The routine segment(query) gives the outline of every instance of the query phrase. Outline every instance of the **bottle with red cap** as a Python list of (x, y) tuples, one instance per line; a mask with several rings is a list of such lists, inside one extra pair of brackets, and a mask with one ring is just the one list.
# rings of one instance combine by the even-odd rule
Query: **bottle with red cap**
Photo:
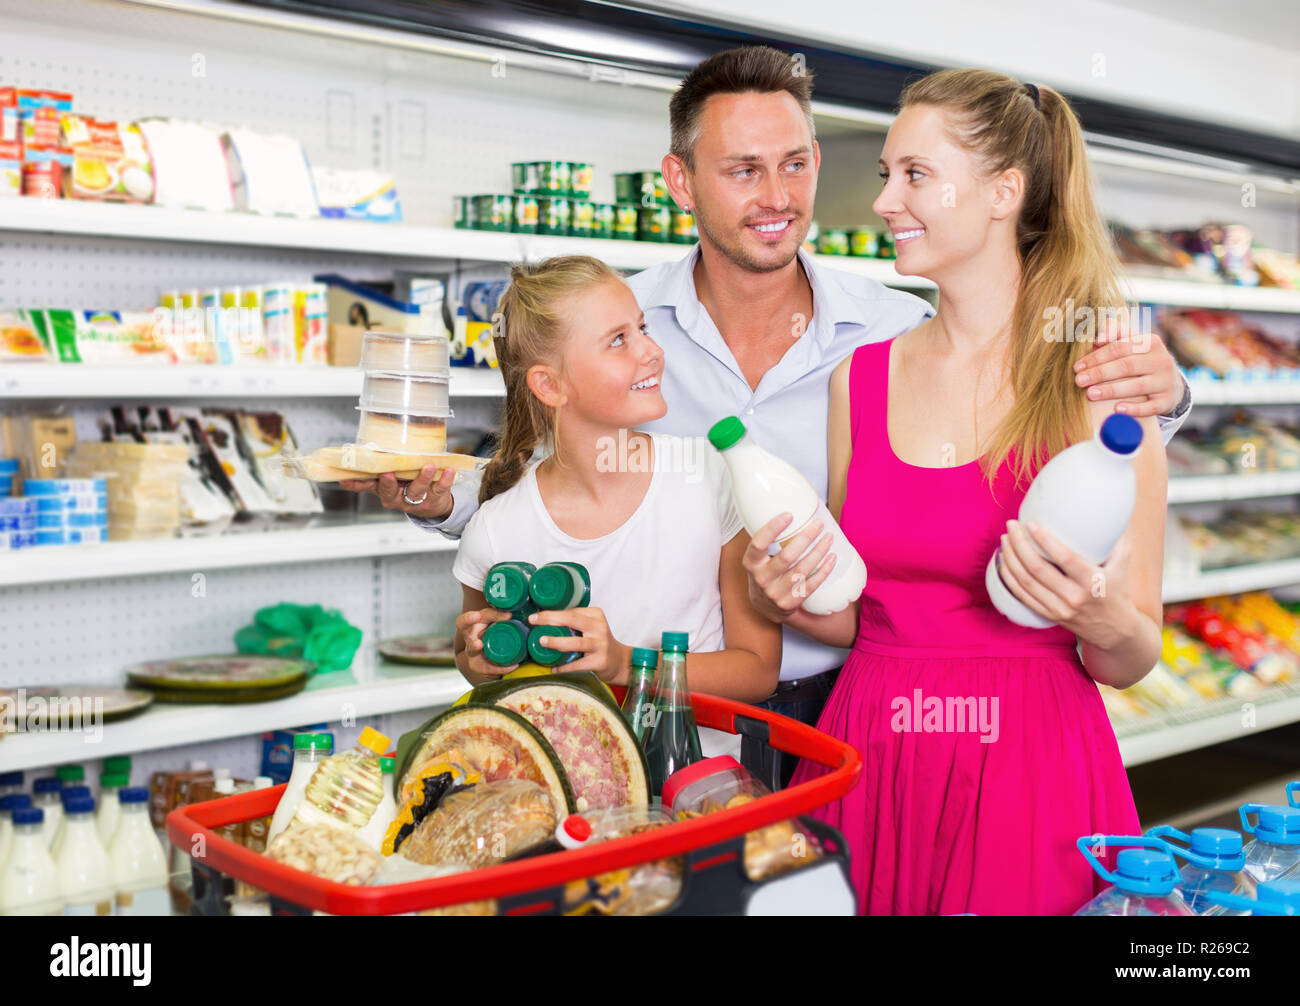
[(560, 819), (552, 837), (513, 856), (512, 860), (531, 858), (557, 852), (580, 848), (590, 840), (592, 835), (592, 826), (586, 817), (578, 814), (570, 814)]

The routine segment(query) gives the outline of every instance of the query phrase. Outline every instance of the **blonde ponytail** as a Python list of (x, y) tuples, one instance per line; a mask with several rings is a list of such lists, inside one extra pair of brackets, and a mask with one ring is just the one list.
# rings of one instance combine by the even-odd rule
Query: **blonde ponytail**
[(1092, 436), (1084, 391), (1076, 386), (1073, 364), (1093, 349), (1092, 335), (1061, 330), (1061, 318), (1092, 317), (1097, 331), (1107, 311), (1123, 323), (1126, 317), (1112, 242), (1096, 208), (1084, 141), (1077, 118), (1063, 96), (1045, 85), (1032, 88), (1002, 74), (981, 69), (957, 69), (935, 72), (906, 88), (899, 109), (922, 103), (948, 111), (955, 140), (973, 154), (981, 170), (991, 177), (1014, 167), (1024, 174), (1025, 190), (1016, 232), (1022, 274), (1007, 355), (1009, 382), (1015, 398), (1011, 410), (990, 436), (981, 455), (984, 474), (990, 481), (1009, 459), (1018, 483), (1025, 485), (1044, 462), (1071, 443)]
[(600, 282), (621, 281), (619, 274), (600, 260), (585, 256), (562, 256), (531, 264), (515, 265), (510, 270), (510, 284), (502, 296), (493, 323), (494, 346), (506, 389), (503, 424), (498, 448), (484, 470), (479, 495), (480, 504), (518, 484), (535, 449), (548, 441), (554, 443), (557, 418), (554, 410), (540, 401), (527, 385), (527, 373), (535, 365), (562, 366), (562, 344), (565, 337), (563, 300)]

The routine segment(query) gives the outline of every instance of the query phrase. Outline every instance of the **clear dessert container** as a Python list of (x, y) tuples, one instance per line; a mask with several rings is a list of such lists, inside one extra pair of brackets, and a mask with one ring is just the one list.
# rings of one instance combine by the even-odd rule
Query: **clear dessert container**
[(449, 408), (449, 375), (442, 374), (376, 372), (367, 371), (364, 376), (363, 388), (358, 408), (370, 411), (432, 416), (445, 414)]
[(409, 454), (441, 454), (446, 452), (446, 421), (452, 414), (450, 408), (436, 415), (378, 411), (362, 409), (356, 441), (357, 446), (394, 453)]
[(379, 331), (368, 331), (364, 334), (360, 365), (362, 370), (433, 373), (447, 373), (450, 365), (449, 354), (449, 342), (446, 336), (409, 334)]
[[(729, 756), (715, 756), (692, 764), (680, 770), (668, 779), (663, 788), (662, 799), (677, 820), (690, 819), (739, 806), (770, 795), (771, 791), (738, 762)], [(815, 837), (804, 832), (795, 820), (788, 820), (747, 833), (744, 840), (744, 868), (750, 880), (757, 881), (800, 867), (821, 856), (822, 851)]]

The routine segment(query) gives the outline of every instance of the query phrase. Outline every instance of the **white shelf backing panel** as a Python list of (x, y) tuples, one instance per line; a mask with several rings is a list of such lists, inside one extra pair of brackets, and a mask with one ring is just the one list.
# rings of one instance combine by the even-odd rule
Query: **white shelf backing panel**
[(410, 635), (454, 633), (454, 623), (462, 608), (462, 587), (452, 574), (456, 545), (435, 532), (423, 532), (445, 544), (428, 554), (409, 554), (387, 558), (381, 565), (380, 574), (383, 578), (383, 603), (379, 616), (379, 639)]
[[(194, 757), (208, 761), (211, 767), (227, 767), (246, 778), (260, 758), (260, 733), (323, 722), (335, 727), (335, 750), (343, 750), (354, 742), (363, 720), (411, 712), (419, 722), (437, 707), (450, 704), (469, 687), (455, 668), (433, 668), (382, 663), (356, 671), (331, 672), (314, 676), (305, 690), (294, 696), (269, 702), (231, 705), (156, 703), (144, 712), (121, 722), (101, 724), (99, 729), (10, 735), (0, 742), (0, 770), (39, 769), (70, 762), (79, 763), (120, 754), (184, 747), (160, 758), (168, 768), (177, 769)], [(195, 747), (213, 741), (224, 741), (218, 761)], [(138, 783), (148, 778), (133, 758), (133, 779)], [(238, 762), (231, 765), (221, 754)]]
[(366, 641), (374, 640), (378, 600), (376, 559), (356, 558), (333, 561), (224, 569), (197, 565), (188, 570), (142, 576), (7, 587), (0, 588), (0, 680), (14, 684), (120, 683), (125, 666), (149, 660), (234, 651), (233, 632), (252, 621), (257, 609), (281, 602), (316, 604), (340, 611), (347, 620), (362, 629)]
[[(307, 283), (315, 276), (329, 272), (360, 279), (390, 277), (394, 268), (428, 266), (430, 259), (396, 256), (380, 260), (357, 254), (342, 246), (300, 250), (255, 245), (185, 243), (172, 240), (142, 241), (103, 236), (53, 235), (6, 230), (4, 212), (0, 207), (0, 308), (45, 307), (91, 310), (149, 310), (163, 291), (266, 284), (276, 282)], [(95, 207), (142, 215), (160, 211), (150, 207)], [(445, 272), (445, 264), (429, 271)], [(20, 204), (36, 203), (22, 198)]]
[[(276, 400), (330, 398), (357, 400), (362, 390), (362, 370), (349, 367), (267, 366), (208, 366), (104, 367), (81, 364), (16, 364), (0, 367), (0, 395), (5, 399), (68, 401), (107, 399), (117, 402), (136, 400), (185, 402), (199, 399), (205, 404), (224, 404), (248, 398), (242, 407), (257, 408), (275, 407)], [(449, 391), (453, 399), (504, 396), (504, 386), (500, 372), (494, 369), (452, 367)], [(307, 403), (294, 401), (295, 414)]]
[(1300, 721), (1300, 695), (1276, 695), (1256, 701), (1247, 698), (1235, 703), (1224, 703), (1225, 711), (1190, 722), (1155, 727), (1149, 730), (1124, 734), (1118, 740), (1122, 759), (1125, 766), (1133, 766), (1232, 740), (1240, 739), (1256, 733)]
[(455, 544), (437, 534), (432, 535), (401, 519), (378, 522), (234, 533), (177, 539), (108, 542), (95, 546), (46, 547), (26, 549), (0, 557), (0, 585), (13, 586), (203, 570), (295, 563), (455, 550)]
[(667, 92), (544, 73), (504, 62), (492, 63), (328, 39), (282, 29), (256, 28), (189, 14), (78, 0), (50, 0), (23, 10), (6, 9), (0, 31), (0, 76), (17, 85), (73, 91), (77, 107), (102, 118), (127, 119), (153, 114), (198, 118), (297, 136), (312, 163), (341, 168), (382, 168), (394, 172), (406, 219), (415, 223), (449, 226), (452, 195), (509, 191), (511, 161), (553, 158), (594, 163), (596, 171), (595, 199), (613, 201), (613, 172), (656, 169), (668, 143)]

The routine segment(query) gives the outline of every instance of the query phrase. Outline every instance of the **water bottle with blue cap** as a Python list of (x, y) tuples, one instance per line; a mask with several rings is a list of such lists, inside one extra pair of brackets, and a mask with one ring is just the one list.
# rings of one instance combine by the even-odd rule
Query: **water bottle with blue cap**
[[(1077, 847), (1097, 873), (1112, 885), (1076, 911), (1074, 916), (1196, 916), (1177, 891), (1182, 878), (1177, 865), (1164, 841), (1160, 838), (1140, 836), (1085, 836), (1078, 839)], [(1107, 847), (1123, 847), (1116, 857), (1116, 868), (1113, 872), (1105, 869), (1092, 850)]]
[[(1300, 875), (1300, 807), (1248, 803), (1239, 808), (1243, 830), (1254, 837), (1245, 848), (1245, 869), (1259, 884), (1288, 875)], [(1251, 814), (1258, 819), (1253, 826), (1250, 821)]]
[(1217, 904), (1236, 910), (1236, 914), (1263, 916), (1300, 916), (1300, 878), (1283, 878), (1262, 883), (1258, 886), (1256, 899), (1252, 899), (1216, 892), (1207, 893), (1207, 898)]
[[(1192, 830), (1190, 835), (1170, 826), (1160, 826), (1148, 830), (1145, 836), (1161, 838), (1171, 853), (1186, 862), (1181, 869), (1182, 880), (1177, 891), (1192, 911), (1199, 915), (1238, 915), (1247, 913), (1207, 901), (1209, 891), (1250, 898), (1255, 897), (1256, 881), (1245, 870), (1244, 838), (1237, 832), (1228, 829), (1200, 828)], [(1170, 839), (1186, 844), (1181, 846)]]

